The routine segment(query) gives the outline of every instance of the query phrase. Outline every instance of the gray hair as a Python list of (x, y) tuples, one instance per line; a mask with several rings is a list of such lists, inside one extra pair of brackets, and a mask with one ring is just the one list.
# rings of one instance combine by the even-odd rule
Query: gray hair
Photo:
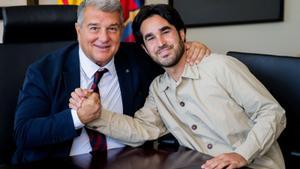
[(83, 18), (83, 13), (86, 7), (90, 6), (94, 6), (95, 8), (104, 12), (118, 12), (120, 15), (120, 20), (122, 25), (124, 21), (123, 15), (123, 11), (119, 0), (83, 0), (79, 6), (78, 5), (77, 14), (77, 23), (80, 25), (82, 25), (84, 17)]

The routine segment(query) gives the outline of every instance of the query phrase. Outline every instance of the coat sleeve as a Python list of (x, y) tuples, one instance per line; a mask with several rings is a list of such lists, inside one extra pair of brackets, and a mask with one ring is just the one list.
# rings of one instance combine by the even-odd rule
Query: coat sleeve
[(223, 85), (234, 100), (242, 107), (249, 117), (253, 122), (253, 125), (251, 129), (248, 133), (242, 144), (237, 147), (235, 151), (249, 161), (252, 161), (255, 157), (264, 155), (274, 143), (284, 129), (286, 125), (286, 120), (285, 111), (263, 85), (263, 84), (256, 79), (250, 72), (245, 65), (244, 65), (237, 60), (230, 57), (227, 57), (230, 59), (225, 59), (224, 62), (220, 61), (217, 70), (222, 76), (217, 77), (219, 83)]
[(40, 69), (35, 65), (31, 65), (27, 71), (24, 83), (20, 91), (15, 115), (14, 130), (14, 136), (18, 147), (32, 148), (41, 146), (54, 144), (61, 143), (65, 141), (73, 139), (77, 134), (73, 122), (70, 109), (66, 109), (58, 112), (52, 112), (57, 109), (53, 108), (59, 104), (68, 104), (66, 103), (58, 103), (59, 98), (56, 98), (54, 94), (49, 90), (50, 86), (45, 80), (45, 78), (42, 74)]

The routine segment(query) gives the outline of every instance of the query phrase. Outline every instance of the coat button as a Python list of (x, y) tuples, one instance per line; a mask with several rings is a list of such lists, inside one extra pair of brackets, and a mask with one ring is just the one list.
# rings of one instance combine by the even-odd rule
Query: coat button
[(213, 145), (209, 143), (208, 145), (207, 143), (207, 148), (210, 149), (214, 148), (213, 147)]
[(190, 127), (194, 130), (198, 129), (197, 128), (197, 125), (194, 124)]
[(182, 100), (180, 103), (181, 108), (182, 107), (186, 106), (185, 105), (185, 104)]

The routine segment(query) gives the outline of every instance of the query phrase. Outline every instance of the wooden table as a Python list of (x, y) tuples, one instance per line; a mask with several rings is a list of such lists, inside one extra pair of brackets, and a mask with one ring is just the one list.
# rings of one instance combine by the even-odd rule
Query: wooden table
[(200, 169), (200, 167), (206, 160), (212, 158), (209, 156), (183, 147), (175, 148), (164, 148), (156, 149), (144, 147), (142, 148), (131, 148), (127, 147), (120, 149), (113, 149), (108, 151), (95, 154), (86, 154), (75, 156), (70, 157), (63, 159), (54, 159), (36, 162), (24, 165), (15, 166), (11, 165), (0, 166), (0, 169)]

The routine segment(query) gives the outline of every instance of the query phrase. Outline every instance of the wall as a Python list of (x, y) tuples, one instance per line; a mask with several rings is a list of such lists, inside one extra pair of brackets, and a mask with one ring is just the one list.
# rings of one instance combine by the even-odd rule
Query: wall
[[(248, 52), (265, 53), (283, 55), (300, 56), (300, 32), (299, 34), (300, 26), (300, 17), (299, 13), (300, 9), (300, 0), (284, 0), (284, 21), (282, 22), (263, 23), (255, 24), (236, 25), (228, 26), (219, 26), (209, 27), (189, 28), (188, 30), (187, 39), (192, 40), (200, 40), (216, 52), (225, 54), (227, 51), (231, 50)], [(167, 3), (167, 0), (148, 0), (154, 3)]]
[[(300, 56), (300, 45), (299, 41), (300, 37), (300, 17), (299, 13), (300, 9), (300, 0), (285, 0), (284, 15), (284, 21), (282, 22), (263, 23), (255, 24), (234, 25), (226, 26), (203, 27), (195, 28), (189, 28), (187, 36), (188, 40), (194, 40), (201, 41), (211, 48), (215, 52), (226, 54), (225, 53), (230, 50), (249, 52), (264, 53), (283, 55)], [(25, 0), (0, 0), (0, 6), (15, 4), (21, 4), (27, 1)], [(155, 3), (168, 3), (168, 0), (146, 0), (146, 4)], [(40, 0), (40, 4), (55, 4), (57, 0)], [(2, 27), (0, 27), (0, 36), (2, 31)]]
[(27, 0), (1, 0), (0, 2), (0, 6), (11, 6), (22, 5), (26, 4)]

